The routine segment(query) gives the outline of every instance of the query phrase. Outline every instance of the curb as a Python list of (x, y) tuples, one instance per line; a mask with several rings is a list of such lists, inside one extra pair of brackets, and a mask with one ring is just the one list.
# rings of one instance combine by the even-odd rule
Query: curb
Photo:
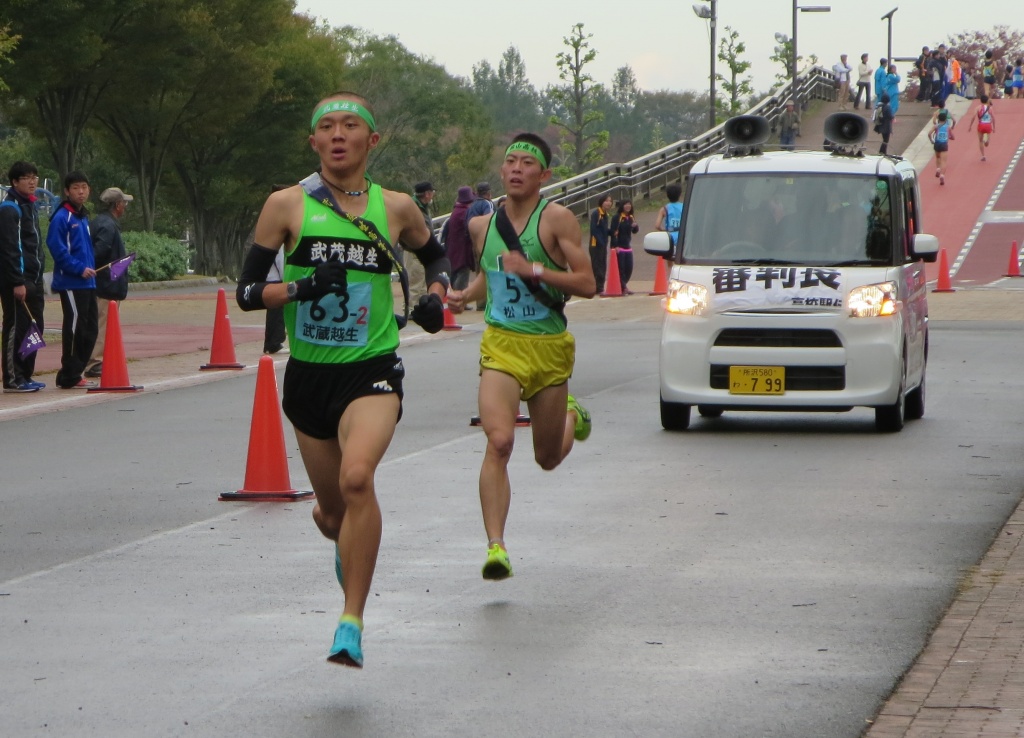
[(174, 288), (186, 288), (219, 284), (221, 280), (215, 277), (199, 277), (195, 278), (150, 282), (129, 283), (129, 290), (154, 290)]

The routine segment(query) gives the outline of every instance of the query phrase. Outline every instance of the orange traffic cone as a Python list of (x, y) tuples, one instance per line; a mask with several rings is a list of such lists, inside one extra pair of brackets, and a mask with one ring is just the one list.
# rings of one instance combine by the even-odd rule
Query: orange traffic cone
[(618, 250), (612, 247), (609, 251), (608, 265), (605, 288), (601, 295), (603, 297), (610, 297), (623, 296), (620, 274), (618, 264), (617, 254)]
[(87, 392), (128, 392), (141, 391), (143, 387), (130, 384), (119, 319), (118, 306), (117, 301), (110, 301), (108, 311), (100, 386), (87, 389)]
[(453, 331), (462, 330), (463, 326), (457, 324), (453, 315), (448, 307), (447, 303), (444, 303), (444, 319), (443, 330), (448, 331)]
[(666, 259), (658, 257), (654, 285), (653, 290), (648, 294), (653, 296), (658, 295), (663, 295), (667, 294), (667, 278)]
[(1022, 277), (1019, 264), (1019, 254), (1017, 241), (1013, 240), (1009, 259), (1008, 272), (1003, 276), (1010, 277)]
[(932, 292), (952, 292), (956, 290), (950, 286), (951, 284), (946, 249), (942, 248), (939, 255), (939, 272), (937, 281), (937, 285)]
[(312, 495), (313, 491), (298, 491), (291, 488), (285, 446), (283, 426), (273, 359), (269, 356), (262, 356), (259, 360), (250, 434), (244, 488), (235, 492), (223, 492), (218, 499), (226, 501), (245, 500), (283, 501), (298, 499)]
[(244, 369), (244, 365), (237, 362), (235, 352), (225, 294), (225, 290), (221, 288), (218, 292), (214, 327), (212, 341), (210, 363), (200, 366), (200, 370), (239, 369)]

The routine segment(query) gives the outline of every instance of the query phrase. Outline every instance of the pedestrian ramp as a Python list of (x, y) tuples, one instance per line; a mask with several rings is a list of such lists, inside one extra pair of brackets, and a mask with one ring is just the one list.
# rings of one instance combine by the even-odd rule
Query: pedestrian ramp
[[(1020, 164), (1024, 146), (1024, 99), (999, 99), (994, 102), (995, 130), (983, 151), (979, 148), (976, 117), (980, 102), (951, 96), (948, 107), (956, 120), (953, 139), (950, 143), (943, 185), (937, 177), (934, 152), (928, 137), (931, 126), (926, 126), (903, 154), (919, 172), (923, 206), (921, 230), (939, 237), (940, 248), (946, 250), (950, 281), (953, 287), (984, 286), (1018, 287), (1024, 289), (1023, 281), (1006, 276), (1019, 271), (1020, 249), (1024, 242), (1024, 168)], [(928, 264), (929, 281), (938, 280), (940, 264)], [(973, 117), (973, 130), (967, 130)]]

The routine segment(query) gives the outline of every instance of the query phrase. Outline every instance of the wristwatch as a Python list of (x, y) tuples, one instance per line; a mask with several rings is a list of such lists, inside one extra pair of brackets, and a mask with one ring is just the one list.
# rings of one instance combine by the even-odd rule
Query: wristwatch
[(298, 288), (296, 282), (293, 281), (286, 284), (287, 293), (287, 297), (290, 302), (293, 302), (297, 300), (297, 296)]

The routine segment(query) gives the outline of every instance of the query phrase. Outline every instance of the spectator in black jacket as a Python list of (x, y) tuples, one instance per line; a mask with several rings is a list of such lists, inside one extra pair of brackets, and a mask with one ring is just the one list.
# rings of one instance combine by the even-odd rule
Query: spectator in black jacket
[(612, 245), (616, 250), (622, 295), (629, 295), (633, 294), (627, 286), (633, 272), (634, 263), (631, 242), (632, 236), (638, 232), (639, 228), (634, 215), (632, 201), (627, 199), (619, 203), (615, 214), (612, 220)]
[(120, 228), (120, 220), (123, 216), (128, 202), (134, 201), (132, 196), (115, 187), (110, 187), (100, 194), (101, 212), (90, 224), (96, 272), (96, 286), (98, 325), (98, 333), (93, 351), (86, 367), (85, 376), (91, 378), (102, 377), (102, 366), (109, 301), (121, 301), (126, 298), (128, 289), (128, 276), (127, 271), (115, 280), (111, 280), (109, 264), (126, 256), (126, 251)]
[(44, 327), (44, 288), (45, 254), (39, 234), (39, 223), (35, 206), (38, 171), (34, 165), (25, 161), (17, 161), (9, 168), (8, 177), (11, 187), (0, 206), (0, 304), (2, 308), (2, 370), (3, 392), (36, 392), (46, 385), (32, 380), (35, 367), (35, 351), (22, 358), (17, 353), (34, 319), (41, 335)]
[(945, 107), (945, 77), (947, 61), (943, 52), (943, 47), (935, 50), (931, 60), (928, 65), (928, 72), (931, 82), (931, 101), (932, 107), (939, 108)]
[(611, 233), (611, 211), (613, 204), (613, 196), (608, 193), (601, 197), (596, 208), (590, 213), (590, 237), (589, 252), (598, 292), (603, 292), (605, 288), (605, 282), (609, 241)]
[[(919, 102), (927, 100), (930, 101), (932, 89), (930, 70), (930, 62), (932, 58), (932, 53), (927, 46), (923, 46), (921, 55), (917, 59), (915, 66), (919, 83), (919, 88), (916, 99)], [(876, 100), (879, 93), (876, 89)]]

